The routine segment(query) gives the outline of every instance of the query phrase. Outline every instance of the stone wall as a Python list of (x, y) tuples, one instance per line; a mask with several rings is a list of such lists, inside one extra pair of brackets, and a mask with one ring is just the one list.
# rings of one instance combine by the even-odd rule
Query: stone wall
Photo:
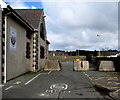
[(86, 61), (86, 56), (49, 56), (49, 59), (52, 60), (59, 60), (61, 62), (72, 62), (76, 60), (76, 59), (80, 59), (80, 61)]

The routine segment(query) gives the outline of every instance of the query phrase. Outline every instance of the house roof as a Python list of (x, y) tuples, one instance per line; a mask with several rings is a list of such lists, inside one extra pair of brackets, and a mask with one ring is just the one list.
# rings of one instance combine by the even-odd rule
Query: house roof
[(6, 16), (8, 15), (12, 17), (17, 19), (17, 21), (19, 21), (22, 25), (23, 23), (24, 27), (27, 27), (25, 28), (29, 29), (29, 31), (34, 31), (33, 27), (28, 23), (27, 23), (25, 19), (21, 17), (17, 12), (16, 14), (16, 11), (12, 9), (8, 4), (5, 9), (4, 7), (3, 10), (3, 15), (7, 15)]
[(38, 29), (38, 28), (40, 21), (41, 16), (43, 13), (43, 9), (14, 9), (17, 13), (23, 17), (34, 29)]
[(47, 44), (51, 44), (50, 43), (47, 39), (46, 42)]

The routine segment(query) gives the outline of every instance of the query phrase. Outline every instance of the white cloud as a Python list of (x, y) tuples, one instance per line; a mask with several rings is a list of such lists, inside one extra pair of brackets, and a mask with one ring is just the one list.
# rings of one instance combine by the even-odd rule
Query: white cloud
[[(118, 23), (117, 16), (117, 3), (111, 3), (109, 2), (105, 3), (91, 2), (93, 3), (77, 2), (68, 2), (70, 3), (54, 2), (49, 3), (47, 2), (43, 2), (43, 7), (45, 10), (45, 14), (47, 15), (46, 20), (47, 30), (48, 36), (48, 40), (50, 40), (51, 44), (50, 49), (60, 49), (67, 50), (83, 49), (96, 50), (108, 47), (108, 48), (113, 49), (117, 49), (118, 41), (117, 27)], [(100, 39), (98, 39), (97, 34), (99, 34), (101, 35)]]
[(25, 0), (15, 0), (17, 1), (12, 2), (14, 1), (10, 2), (9, 3), (9, 4), (12, 8), (17, 9), (37, 9), (37, 7), (28, 5), (29, 4), (25, 4), (27, 3), (23, 1)]
[(119, 0), (56, 0), (58, 1), (54, 0), (43, 0), (46, 2), (119, 2)]
[(31, 6), (31, 9), (38, 9), (34, 6)]
[(29, 9), (30, 7), (26, 4), (23, 2), (21, 1), (23, 0), (17, 0), (14, 2), (9, 2), (10, 6), (15, 9)]
[[(21, 0), (21, 2), (40, 2), (42, 1), (47, 2), (51, 2), (49, 3), (54, 2), (119, 2), (119, 0), (98, 0), (100, 1), (96, 0)], [(13, 2), (15, 0), (4, 0), (8, 2)]]

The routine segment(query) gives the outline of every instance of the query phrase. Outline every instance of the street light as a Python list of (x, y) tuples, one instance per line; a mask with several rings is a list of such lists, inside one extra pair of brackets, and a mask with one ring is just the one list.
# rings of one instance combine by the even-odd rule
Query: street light
[(77, 46), (78, 49), (76, 51), (76, 56), (79, 56), (79, 39), (77, 42), (78, 48)]
[[(97, 37), (100, 37), (102, 35), (97, 34)], [(100, 47), (99, 49), (99, 57), (100, 55)]]

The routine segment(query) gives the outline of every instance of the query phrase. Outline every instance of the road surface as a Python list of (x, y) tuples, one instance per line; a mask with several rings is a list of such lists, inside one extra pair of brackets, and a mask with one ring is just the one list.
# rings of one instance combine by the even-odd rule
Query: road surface
[(19, 78), (16, 82), (12, 83), (8, 83), (7, 85), (3, 86), (3, 98), (52, 98), (61, 99), (72, 98), (73, 100), (76, 98), (87, 98), (85, 99), (89, 98), (94, 99), (92, 98), (99, 99), (103, 99), (103, 97), (100, 93), (95, 90), (90, 81), (86, 76), (84, 72), (77, 72), (73, 71), (73, 64), (72, 62), (68, 62), (66, 63), (61, 63), (61, 67), (62, 69), (61, 71), (57, 71), (41, 72), (35, 75), (34, 77), (26, 78), (23, 80), (19, 81)]

